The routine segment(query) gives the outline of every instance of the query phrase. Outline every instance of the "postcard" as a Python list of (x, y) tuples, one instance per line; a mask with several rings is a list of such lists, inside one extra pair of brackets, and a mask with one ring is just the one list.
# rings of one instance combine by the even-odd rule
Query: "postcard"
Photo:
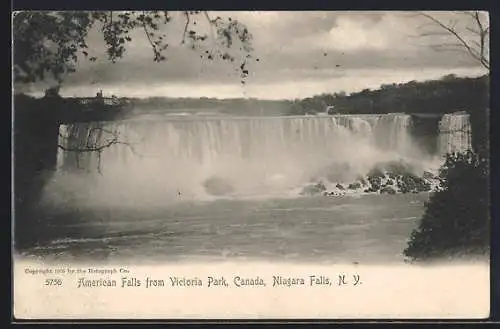
[(141, 319), (175, 320), (226, 319), (486, 319), (490, 313), (489, 114), (489, 20), (487, 12), (309, 11), (19, 11), (12, 14), (13, 38), (13, 312), (16, 320)]

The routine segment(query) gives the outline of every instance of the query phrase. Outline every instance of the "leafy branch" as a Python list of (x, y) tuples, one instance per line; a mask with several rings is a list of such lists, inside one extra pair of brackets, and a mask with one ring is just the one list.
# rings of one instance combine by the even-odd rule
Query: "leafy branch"
[[(169, 11), (146, 11), (106, 12), (102, 11), (86, 12), (69, 11), (65, 12), (51, 11), (47, 12), (23, 11), (14, 13), (13, 18), (14, 64), (14, 82), (25, 83), (35, 82), (51, 76), (61, 83), (67, 75), (76, 71), (76, 65), (81, 55), (91, 61), (95, 61), (99, 58), (90, 55), (89, 47), (86, 41), (90, 30), (99, 24), (105, 44), (108, 59), (113, 63), (117, 62), (126, 53), (126, 45), (133, 40), (129, 32), (135, 29), (142, 29), (153, 52), (153, 61), (161, 62), (167, 59), (164, 53), (170, 45), (166, 42), (166, 34), (160, 32), (160, 26), (169, 24), (172, 20)], [(193, 51), (204, 47), (200, 44), (209, 39), (207, 34), (200, 34), (192, 27), (198, 23), (198, 17), (202, 14), (208, 23), (214, 47), (205, 50), (201, 57), (211, 60), (217, 57), (231, 62), (235, 61), (235, 55), (231, 55), (229, 51), (234, 45), (235, 40), (239, 41), (239, 49), (245, 53), (244, 62), (251, 57), (251, 35), (245, 25), (230, 18), (224, 20), (219, 17), (211, 19), (207, 11), (185, 11), (181, 13), (185, 20), (184, 32), (182, 38), (183, 44), (190, 40)], [(242, 72), (242, 77), (247, 75)], [(238, 69), (243, 70), (240, 65)]]

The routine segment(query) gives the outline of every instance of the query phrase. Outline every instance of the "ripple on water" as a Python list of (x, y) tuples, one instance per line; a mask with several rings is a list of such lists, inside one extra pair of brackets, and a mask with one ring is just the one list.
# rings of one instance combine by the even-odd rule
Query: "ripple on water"
[[(142, 213), (106, 212), (106, 221), (91, 220), (68, 224), (74, 231), (73, 236), (57, 235), (48, 243), (39, 245), (29, 250), (26, 254), (41, 255), (53, 255), (59, 258), (99, 257), (109, 259), (124, 257), (129, 260), (144, 258), (153, 259), (195, 259), (201, 255), (206, 257), (274, 259), (321, 261), (325, 259), (349, 259), (361, 262), (373, 259), (399, 261), (407, 239), (424, 210), (422, 204), (410, 203), (412, 197), (419, 200), (418, 196), (372, 196), (351, 201), (346, 199), (344, 204), (322, 198), (305, 198), (297, 200), (235, 201), (185, 205), (164, 210), (158, 209)], [(99, 218), (100, 214), (89, 209), (90, 215), (84, 218)]]

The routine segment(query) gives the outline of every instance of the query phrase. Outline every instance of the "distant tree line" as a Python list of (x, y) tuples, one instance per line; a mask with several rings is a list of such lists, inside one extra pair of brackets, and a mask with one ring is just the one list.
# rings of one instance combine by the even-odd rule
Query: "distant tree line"
[[(488, 76), (469, 78), (458, 77), (454, 75), (447, 75), (440, 79), (421, 82), (412, 81), (405, 83), (383, 84), (380, 88), (375, 90), (365, 89), (359, 92), (348, 94), (344, 92), (327, 93), (295, 100), (262, 100), (254, 98), (243, 98), (223, 99), (203, 97), (195, 98), (159, 97), (137, 98), (126, 98), (138, 112), (143, 111), (159, 111), (185, 109), (192, 109), (207, 110), (214, 109), (229, 114), (258, 115), (299, 115), (323, 113), (328, 110), (330, 114), (355, 114), (418, 113), (439, 114), (460, 111), (466, 111), (470, 112), (487, 108), (489, 103), (488, 93), (489, 87)], [(26, 95), (21, 98), (30, 98)]]
[(489, 108), (489, 74), (478, 77), (459, 77), (452, 74), (445, 76), (438, 80), (432, 80), (420, 82), (414, 81), (403, 83), (384, 84), (377, 90), (365, 89), (359, 92), (348, 94), (342, 92), (330, 94), (323, 94), (294, 101), (290, 107), (288, 115), (299, 115), (324, 113), (328, 111), (329, 114), (376, 114), (399, 113), (441, 114), (462, 111), (469, 113), (472, 127), (472, 141), (475, 151), (487, 157), (489, 144), (488, 114)]
[(330, 114), (363, 114), (378, 113), (382, 114), (399, 112), (410, 113), (448, 113), (456, 111), (472, 111), (487, 108), (489, 101), (488, 96), (489, 84), (488, 76), (469, 78), (458, 77), (452, 74), (439, 79), (421, 82), (413, 81), (402, 83), (385, 84), (376, 90), (365, 89), (361, 91), (347, 95), (343, 92), (330, 94), (323, 94), (294, 101), (288, 114), (294, 115), (315, 114), (326, 111), (330, 105)]

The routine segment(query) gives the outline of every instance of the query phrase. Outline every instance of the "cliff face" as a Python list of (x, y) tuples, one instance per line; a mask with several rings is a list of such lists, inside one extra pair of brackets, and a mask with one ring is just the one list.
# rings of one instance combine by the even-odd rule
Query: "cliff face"
[(17, 95), (14, 100), (14, 138), (14, 197), (15, 237), (16, 245), (22, 245), (26, 242), (36, 241), (37, 230), (43, 229), (43, 225), (38, 225), (39, 217), (36, 208), (43, 189), (45, 185), (56, 169), (58, 148), (59, 126), (63, 123), (112, 120), (121, 115), (121, 111), (103, 111), (97, 110), (89, 111), (87, 106), (83, 106), (79, 100), (62, 98), (57, 95), (49, 93), (44, 99), (37, 99), (23, 95)]
[(439, 132), (439, 123), (442, 117), (440, 114), (434, 115), (416, 114), (412, 114), (411, 117), (412, 125), (410, 131), (412, 137), (416, 144), (424, 151), (429, 154), (434, 154), (438, 151), (436, 142), (438, 138)]
[(57, 158), (57, 149), (59, 125), (57, 115), (57, 99), (41, 102), (20, 97), (14, 100), (14, 186), (15, 208), (14, 212), (15, 220), (16, 243), (23, 243), (24, 239), (29, 239), (36, 230), (36, 219), (33, 215), (35, 206), (39, 198), (44, 185), (55, 169)]

